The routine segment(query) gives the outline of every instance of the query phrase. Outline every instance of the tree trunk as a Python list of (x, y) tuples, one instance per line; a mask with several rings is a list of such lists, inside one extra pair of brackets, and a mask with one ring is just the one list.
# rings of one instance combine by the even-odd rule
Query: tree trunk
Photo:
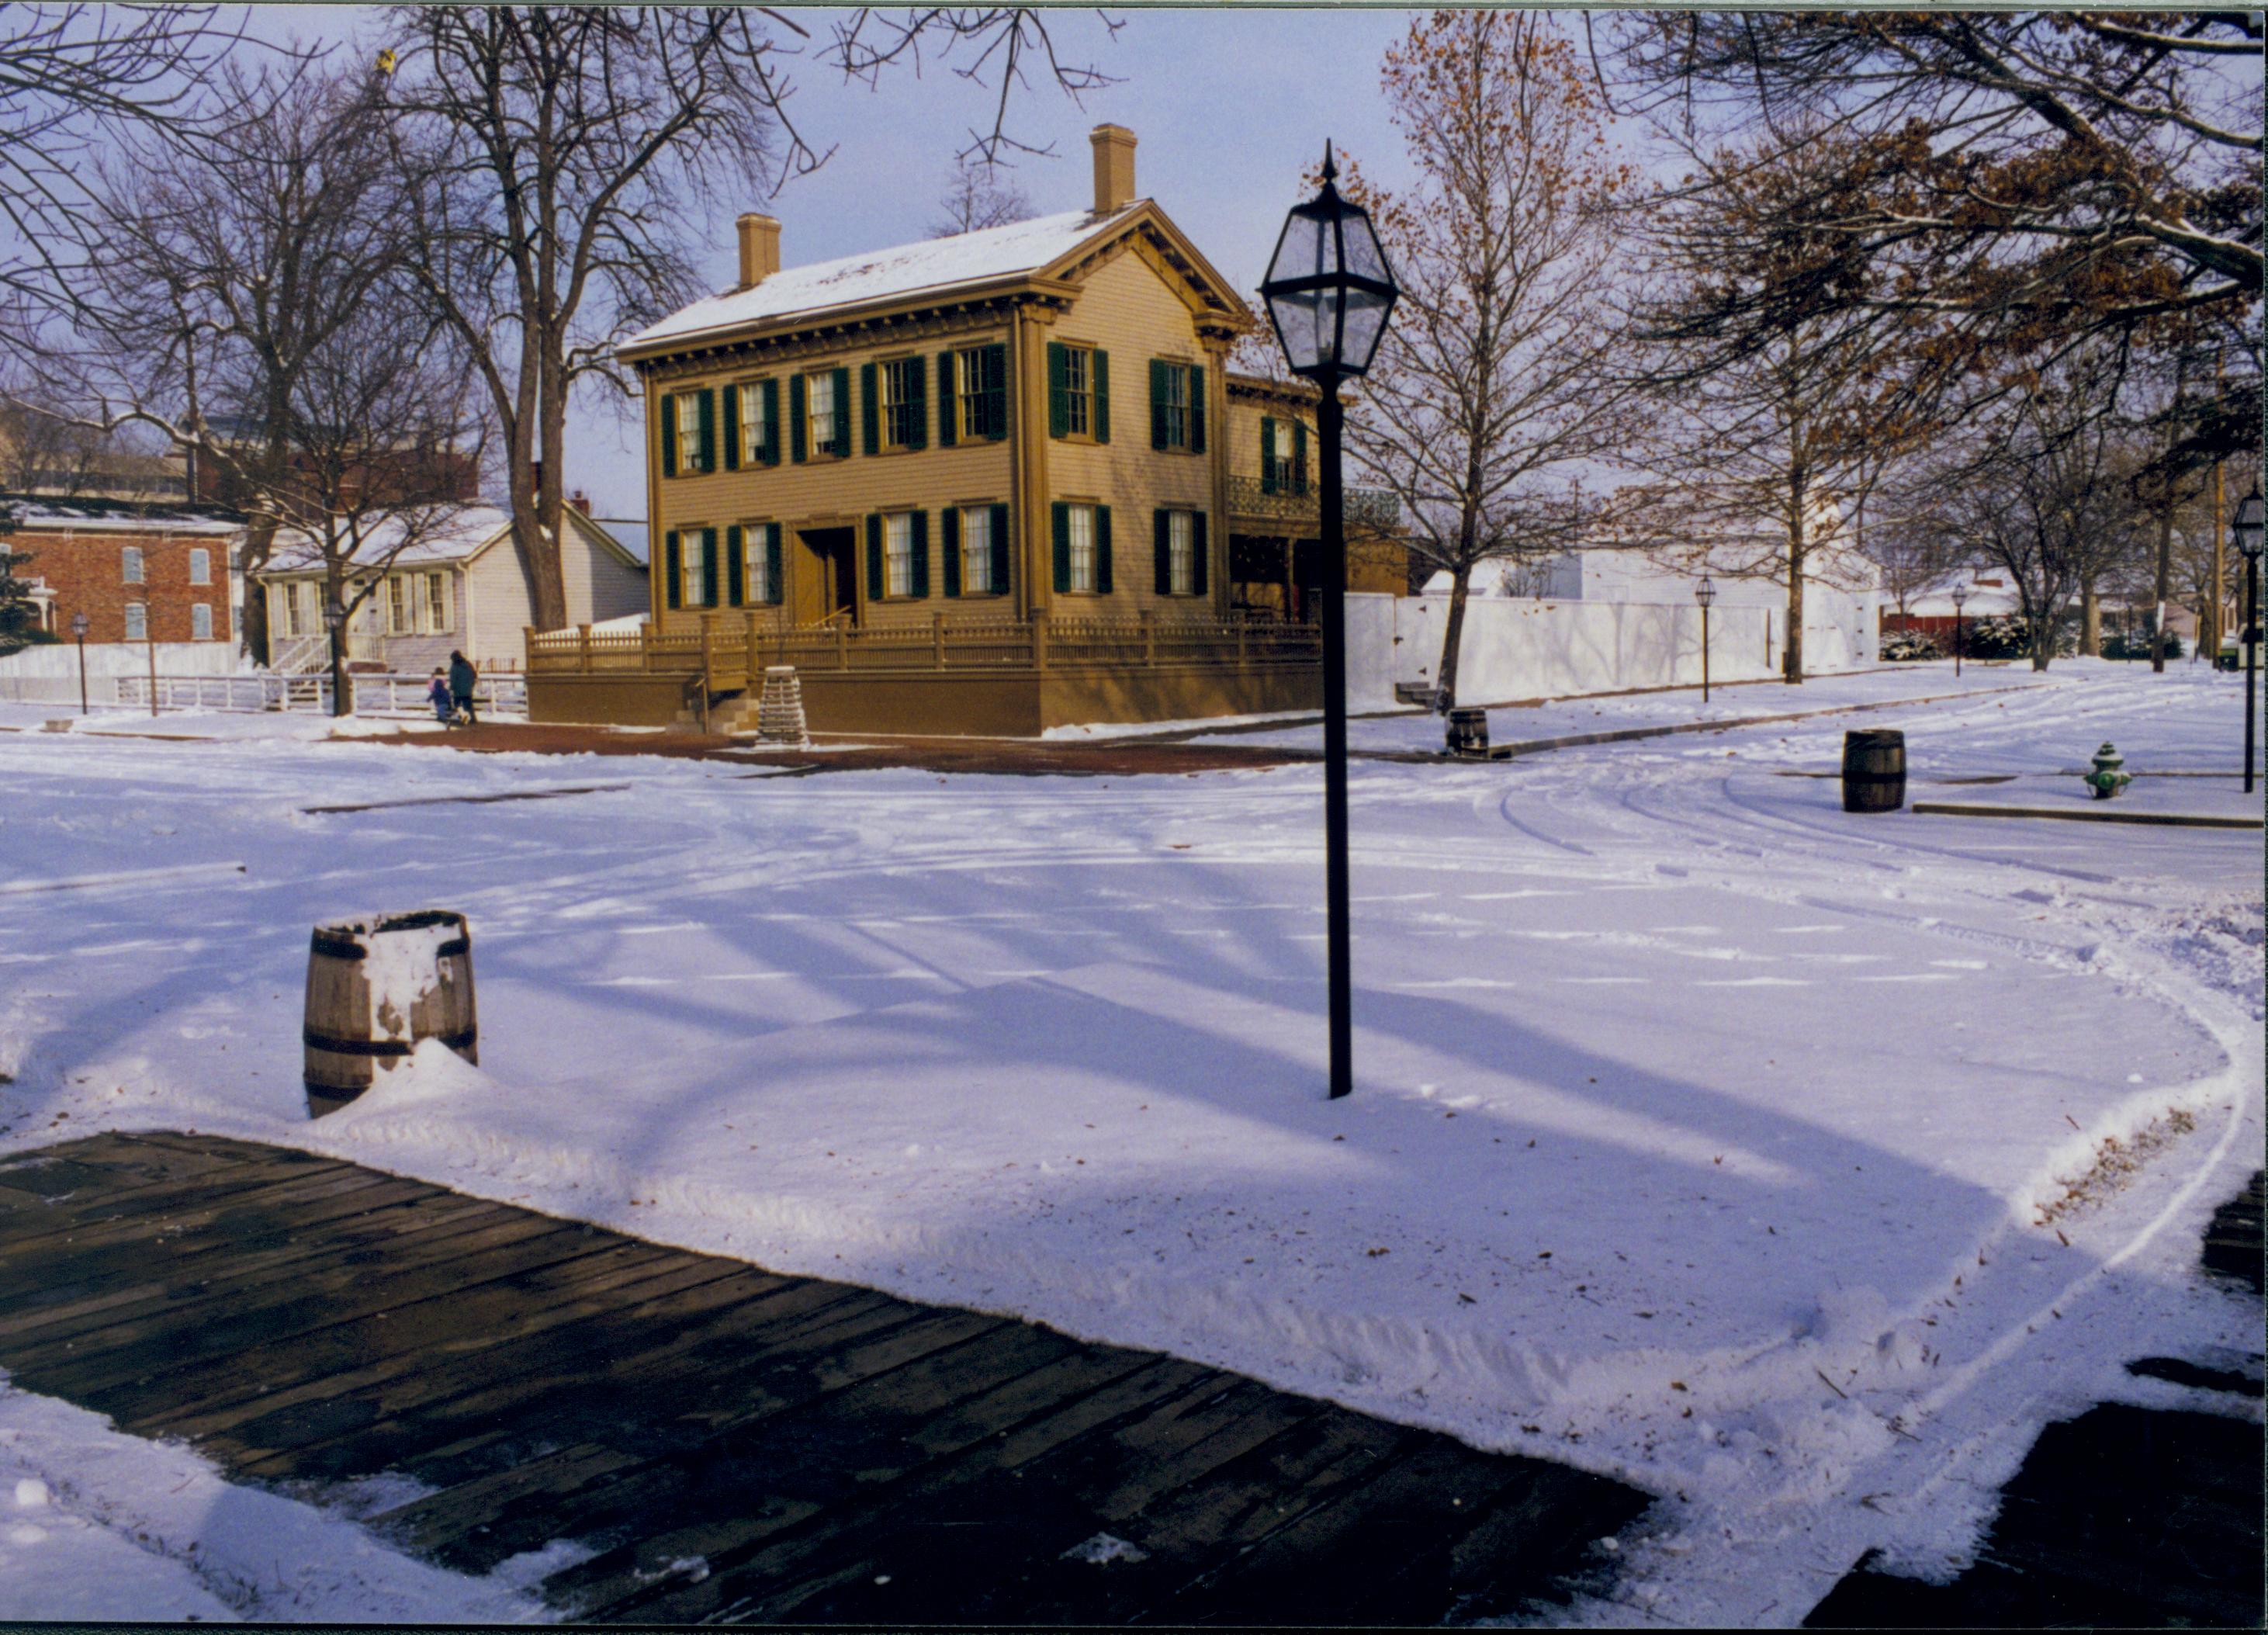
[(549, 630), (564, 628), (570, 621), (564, 597), (563, 561), (564, 473), (564, 423), (568, 394), (563, 369), (557, 365), (556, 345), (542, 360), (538, 392), (541, 460), (533, 488), (540, 541), (531, 564), (531, 600), (537, 628)]
[(1456, 681), (1471, 569), (1470, 561), (1463, 560), (1453, 571), (1453, 584), (1440, 663), (1437, 678), (1445, 708), (1454, 708), (1456, 703)]
[(2081, 656), (2101, 657), (2102, 627), (2100, 600), (2095, 586), (2088, 582), (2081, 587), (2081, 624), (2080, 635), (2079, 652)]
[(1800, 546), (1792, 548), (1789, 560), (1788, 594), (1783, 656), (1783, 678), (1789, 684), (1800, 684), (1803, 680), (1803, 624), (1805, 576), (1805, 554)]

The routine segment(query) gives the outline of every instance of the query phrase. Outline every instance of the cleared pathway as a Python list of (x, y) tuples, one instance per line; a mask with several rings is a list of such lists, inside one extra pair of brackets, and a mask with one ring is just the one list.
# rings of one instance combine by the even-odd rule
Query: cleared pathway
[(18, 1386), (111, 1415), (123, 1431), (188, 1439), (236, 1480), (314, 1484), (399, 1472), (430, 1490), (374, 1518), (376, 1530), (425, 1559), (472, 1573), (559, 1538), (596, 1551), (541, 1587), (561, 1611), (586, 1621), (1413, 1624), (1511, 1614), (1561, 1600), (1609, 1560), (1593, 1550), (1650, 1502), (1631, 1487), (1538, 1461), (1496, 1455), (1167, 1357), (1086, 1343), (1012, 1318), (928, 1306), (644, 1242), (326, 1159), (218, 1138), (151, 1133), (90, 1138), (0, 1163), (0, 1362)]

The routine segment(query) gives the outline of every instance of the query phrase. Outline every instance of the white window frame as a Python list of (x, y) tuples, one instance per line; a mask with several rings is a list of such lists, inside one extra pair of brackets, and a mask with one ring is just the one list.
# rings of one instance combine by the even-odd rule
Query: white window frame
[(204, 548), (192, 548), (188, 553), (188, 583), (193, 586), (208, 586), (211, 584), (210, 551)]
[(879, 434), (883, 450), (895, 453), (911, 448), (916, 429), (916, 407), (919, 402), (917, 373), (924, 367), (925, 358), (918, 356), (880, 360), (877, 370)]
[(1073, 504), (1067, 508), (1068, 561), (1068, 588), (1071, 593), (1098, 593), (1098, 556), (1096, 537), (1096, 507), (1091, 504)]
[(396, 573), (388, 575), (386, 581), (385, 627), (387, 635), (407, 635), (416, 633), (416, 610), (408, 575)]
[(992, 510), (989, 504), (960, 507), (961, 563), (961, 589), (963, 595), (995, 594), (1000, 588), (990, 582), (993, 556), (991, 534)]
[(1079, 437), (1092, 437), (1094, 426), (1093, 402), (1094, 348), (1067, 344), (1064, 348), (1065, 434)]
[(830, 370), (816, 372), (806, 376), (806, 438), (812, 455), (840, 456), (844, 451), (835, 446), (836, 416), (834, 372)]
[(1288, 420), (1278, 420), (1272, 424), (1276, 446), (1271, 456), (1274, 482), (1278, 492), (1290, 490), (1295, 480), (1294, 460), (1295, 439), (1294, 423)]
[(1193, 596), (1196, 593), (1196, 570), (1195, 512), (1176, 509), (1167, 512), (1168, 562), (1168, 584), (1170, 594)]
[(447, 634), (453, 627), (453, 600), (446, 572), (439, 571), (430, 571), (424, 573), (421, 602), (427, 632), (432, 634)]
[(125, 639), (130, 641), (144, 641), (149, 639), (148, 603), (141, 601), (129, 601), (124, 604)]
[(705, 564), (706, 554), (703, 549), (703, 528), (696, 527), (680, 530), (680, 592), (681, 610), (698, 612), (707, 609)]
[(193, 640), (210, 640), (214, 638), (214, 622), (211, 605), (198, 601), (191, 606), (191, 637)]
[(138, 585), (146, 583), (144, 554), (143, 549), (129, 545), (122, 548), (122, 584)]
[(323, 629), (320, 606), (320, 593), (316, 582), (311, 579), (302, 579), (296, 584), (294, 597), (296, 636), (311, 636), (320, 634)]
[(884, 514), (883, 527), (884, 586), (882, 593), (885, 598), (909, 598), (912, 594), (913, 552), (912, 512), (895, 512)]
[(740, 460), (743, 468), (759, 465), (769, 427), (764, 416), (765, 396), (761, 381), (738, 383), (732, 388), (739, 394)]
[(976, 429), (982, 422), (984, 404), (982, 380), (983, 347), (955, 350), (955, 405), (957, 440), (966, 440), (979, 435)]
[(696, 389), (675, 393), (676, 408), (677, 469), (681, 474), (698, 474), (703, 470), (700, 462), (700, 393)]

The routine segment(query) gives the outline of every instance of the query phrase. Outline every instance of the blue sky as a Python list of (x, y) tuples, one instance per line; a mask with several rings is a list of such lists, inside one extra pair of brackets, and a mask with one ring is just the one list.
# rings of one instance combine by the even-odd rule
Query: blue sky
[[(1064, 56), (1094, 63), (1121, 81), (1073, 101), (1037, 80), (1018, 98), (1014, 129), (1027, 141), (1056, 147), (1054, 158), (1020, 158), (1012, 176), (1041, 212), (1086, 206), (1092, 189), (1087, 131), (1107, 120), (1136, 131), (1138, 189), (1163, 207), (1240, 291), (1256, 285), (1303, 173), (1329, 136), (1388, 186), (1402, 178), (1401, 153), (1378, 90), (1379, 60), (1414, 13), (1350, 8), (1243, 10), (1135, 8), (1112, 13), (1125, 22), (1114, 41), (1090, 11), (1057, 11), (1049, 19)], [(874, 92), (806, 63), (799, 70), (793, 113), (813, 146), (837, 149), (821, 171), (787, 185), (768, 203), (755, 194), (716, 200), (702, 266), (716, 288), (733, 283), (732, 217), (743, 209), (767, 208), (783, 220), (783, 261), (792, 266), (922, 239), (970, 127), (989, 119), (993, 92), (960, 79), (951, 60), (892, 75)], [(643, 514), (645, 508), (636, 423), (626, 423), (594, 392), (570, 420), (570, 484), (589, 490), (602, 515)], [(255, 31), (272, 39), (346, 40), (373, 52), (384, 41), (385, 13), (376, 7), (273, 7), (255, 14)], [(821, 39), (830, 12), (793, 13)]]

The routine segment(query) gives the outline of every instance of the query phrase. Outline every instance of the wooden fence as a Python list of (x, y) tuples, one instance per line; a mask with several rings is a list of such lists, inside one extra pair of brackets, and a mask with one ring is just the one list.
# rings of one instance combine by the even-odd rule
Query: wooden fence
[(527, 669), (532, 674), (660, 674), (706, 678), (711, 692), (741, 689), (767, 666), (789, 665), (804, 671), (888, 674), (1151, 668), (1169, 666), (1217, 667), (1321, 662), (1320, 631), (1314, 626), (1267, 620), (1166, 620), (1146, 614), (1130, 619), (953, 620), (940, 612), (930, 622), (853, 628), (843, 623), (803, 628), (784, 628), (771, 610), (702, 615), (697, 628), (598, 631), (586, 626), (567, 630), (526, 632)]

